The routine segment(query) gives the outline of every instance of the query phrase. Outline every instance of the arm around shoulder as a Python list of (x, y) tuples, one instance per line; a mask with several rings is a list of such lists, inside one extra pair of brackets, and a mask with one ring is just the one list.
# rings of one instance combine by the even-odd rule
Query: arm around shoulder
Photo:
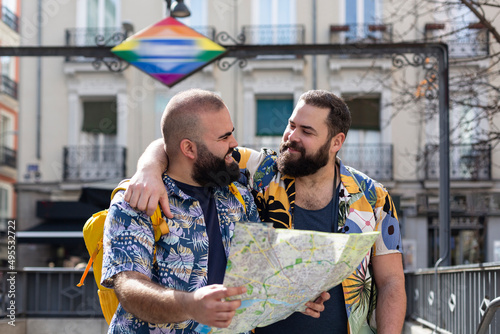
[(159, 202), (166, 217), (173, 218), (169, 206), (168, 197), (162, 179), (162, 175), (168, 166), (168, 159), (164, 147), (164, 143), (162, 139), (157, 139), (149, 145), (144, 153), (139, 159), (137, 166), (137, 171), (131, 179), (127, 190), (125, 194), (125, 200), (133, 207), (139, 210), (144, 211), (150, 216), (155, 212)]

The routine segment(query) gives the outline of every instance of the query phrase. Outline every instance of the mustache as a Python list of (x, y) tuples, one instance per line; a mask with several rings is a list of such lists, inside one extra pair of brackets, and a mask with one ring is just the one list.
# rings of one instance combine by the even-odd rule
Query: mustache
[(304, 147), (299, 144), (300, 143), (288, 141), (282, 143), (280, 148), (280, 152), (282, 152), (286, 149), (288, 149), (290, 148), (299, 152), (303, 154), (305, 151)]

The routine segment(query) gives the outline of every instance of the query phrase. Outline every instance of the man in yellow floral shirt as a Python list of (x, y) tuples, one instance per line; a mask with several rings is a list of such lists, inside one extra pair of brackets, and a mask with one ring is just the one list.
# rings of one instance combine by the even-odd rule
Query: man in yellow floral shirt
[[(404, 321), (406, 306), (400, 230), (393, 202), (387, 191), (381, 184), (352, 168), (345, 166), (336, 155), (342, 146), (351, 123), (350, 112), (343, 101), (330, 92), (315, 90), (304, 93), (300, 98), (290, 118), (282, 139), (279, 156), (273, 151), (264, 149), (260, 152), (242, 148), (235, 150), (233, 156), (247, 176), (247, 182), (255, 199), (261, 220), (273, 222), (276, 228), (287, 228), (304, 229), (337, 233), (361, 233), (371, 231), (380, 231), (381, 235), (354, 273), (339, 286), (330, 290), (331, 299), (324, 303), (325, 310), (319, 319), (309, 318), (297, 313), (284, 320), (267, 327), (257, 329), (256, 333), (299, 333), (303, 332), (326, 333), (375, 333), (377, 327), (380, 333), (401, 333)], [(135, 184), (125, 196), (131, 205), (150, 211), (157, 206), (159, 197), (162, 204), (166, 197), (151, 179), (157, 179), (166, 165), (165, 153), (155, 144), (141, 160), (139, 166), (146, 173), (135, 175)]]

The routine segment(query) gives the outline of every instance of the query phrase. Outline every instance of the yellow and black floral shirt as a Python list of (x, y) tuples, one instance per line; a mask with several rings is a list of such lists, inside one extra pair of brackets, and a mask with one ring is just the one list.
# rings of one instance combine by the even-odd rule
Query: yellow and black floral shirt
[[(361, 329), (374, 324), (376, 303), (376, 293), (369, 267), (371, 257), (393, 253), (402, 253), (402, 249), (400, 229), (394, 204), (388, 192), (383, 185), (354, 169), (345, 165), (337, 158), (340, 168), (341, 184), (339, 200), (339, 216), (338, 229), (344, 233), (361, 233), (375, 231), (381, 232), (372, 249), (366, 256), (352, 275), (342, 282), (349, 327), (349, 333), (360, 333)], [(278, 171), (276, 163), (277, 155), (273, 150), (264, 149), (260, 152), (244, 148), (237, 148), (233, 154), (233, 158), (239, 163), (241, 169), (246, 171), (248, 186), (251, 190), (256, 202), (260, 217), (263, 222), (272, 222), (275, 228), (293, 228), (293, 217), (295, 197), (295, 179), (282, 174)]]

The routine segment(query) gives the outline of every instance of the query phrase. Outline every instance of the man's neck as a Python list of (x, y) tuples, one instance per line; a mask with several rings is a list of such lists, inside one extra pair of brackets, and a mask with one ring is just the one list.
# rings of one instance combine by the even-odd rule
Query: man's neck
[(192, 174), (191, 169), (189, 166), (185, 166), (182, 164), (177, 163), (175, 164), (171, 164), (167, 170), (167, 174), (170, 178), (188, 185), (199, 187), (201, 186), (196, 181), (195, 182), (191, 176)]
[[(311, 175), (296, 178), (295, 188), (296, 192), (296, 204), (302, 208), (310, 210), (318, 210), (324, 208), (332, 199), (334, 195), (334, 190), (337, 186), (339, 181), (339, 172), (335, 173), (335, 169), (338, 168), (335, 164), (329, 164)], [(337, 180), (334, 181), (335, 175), (337, 175)]]

